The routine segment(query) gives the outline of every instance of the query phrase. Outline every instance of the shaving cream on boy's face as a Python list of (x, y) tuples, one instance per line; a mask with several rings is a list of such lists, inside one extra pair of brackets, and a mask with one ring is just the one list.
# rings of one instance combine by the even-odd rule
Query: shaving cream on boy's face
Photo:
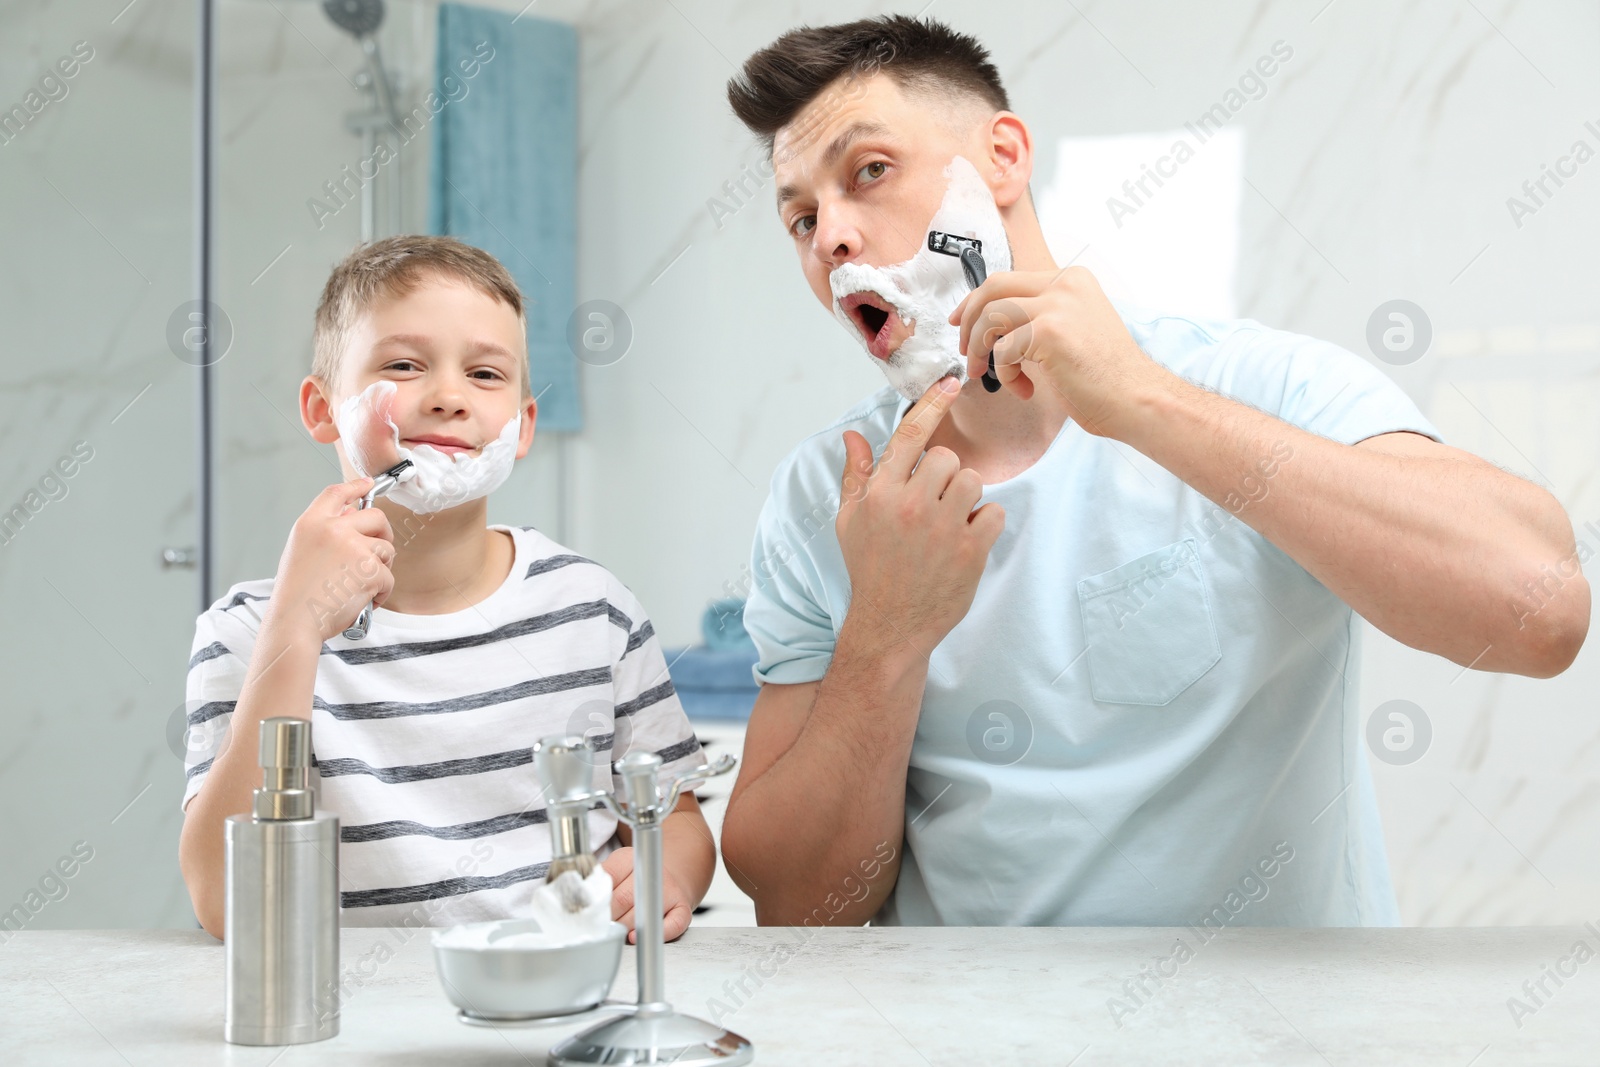
[[(875, 267), (860, 263), (843, 263), (830, 274), (834, 316), (853, 334), (901, 395), (914, 402), (936, 381), (952, 372), (964, 383), (966, 362), (959, 352), (959, 327), (949, 325), (948, 317), (969, 290), (959, 259), (927, 249), (926, 232), (934, 230), (980, 240), (988, 275), (1011, 269), (1011, 253), (1000, 214), (992, 193), (969, 160), (957, 155), (944, 170), (948, 185), (939, 209), (918, 235), (918, 251), (911, 259), (891, 266)], [(886, 350), (901, 324), (912, 331), (892, 353)]]
[(397, 389), (396, 382), (384, 378), (342, 401), (335, 419), (351, 465), (363, 476), (374, 477), (387, 469), (373, 454), (377, 450), (360, 443), (373, 441), (385, 425), (393, 441), (396, 457), (390, 465), (409, 458), (413, 465), (387, 493), (388, 498), (420, 515), (441, 511), (488, 495), (509, 479), (519, 441), (521, 414), (520, 409), (505, 425), (496, 439), (485, 444), (476, 454), (468, 452), (447, 454), (425, 443), (411, 450), (400, 446), (399, 431), (390, 414)]

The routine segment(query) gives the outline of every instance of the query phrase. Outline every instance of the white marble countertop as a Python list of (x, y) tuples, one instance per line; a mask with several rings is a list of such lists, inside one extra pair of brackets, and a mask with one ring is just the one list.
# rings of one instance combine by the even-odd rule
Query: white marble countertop
[[(667, 949), (667, 995), (680, 1009), (720, 1020), (753, 1041), (761, 1064), (910, 1065), (1029, 1062), (1052, 1064), (1440, 1064), (1454, 1066), (1600, 1063), (1600, 937), (1587, 928), (1344, 930), (1229, 929), (1208, 943), (1189, 929), (961, 928), (744, 929), (697, 927)], [(426, 930), (345, 929), (341, 962), (350, 988), (337, 1038), (285, 1049), (229, 1046), (222, 1041), (223, 948), (201, 930), (22, 931), (0, 947), (0, 1061), (5, 1064), (144, 1065), (232, 1064), (539, 1065), (548, 1046), (580, 1028), (482, 1029), (459, 1024), (436, 979)], [(1124, 987), (1146, 964), (1173, 974), (1136, 1004)], [(635, 955), (625, 955), (612, 996), (632, 998)], [(1510, 997), (1521, 998), (1529, 1010), (1512, 1015)], [(1570, 955), (1581, 939), (1591, 952)], [(1113, 1021), (1110, 998), (1124, 1005)]]

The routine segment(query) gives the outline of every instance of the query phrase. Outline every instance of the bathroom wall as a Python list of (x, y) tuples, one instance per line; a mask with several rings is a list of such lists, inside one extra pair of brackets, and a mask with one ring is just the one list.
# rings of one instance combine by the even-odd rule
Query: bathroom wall
[[(1039, 148), (1036, 191), (1057, 185), (1061, 139), (1176, 129), (1215, 102), (1279, 39), (1294, 55), (1232, 119), (1246, 141), (1235, 303), (1243, 316), (1332, 339), (1367, 356), (1367, 321), (1383, 302), (1406, 298), (1426, 311), (1435, 339), (1424, 357), (1389, 370), (1454, 443), (1550, 486), (1600, 550), (1595, 420), (1600, 342), (1595, 260), (1600, 164), (1589, 164), (1518, 226), (1505, 202), (1600, 120), (1600, 11), (1591, 3), (1213, 3), (945, 3), (926, 10), (986, 39)], [(79, 39), (96, 50), (61, 98), (0, 152), (0, 316), (7, 342), (0, 378), (12, 407), (0, 501), (18, 502), (81, 439), (94, 454), (0, 551), (0, 652), (9, 689), (1, 709), (0, 802), (17, 815), (0, 830), (0, 911), (21, 900), (78, 840), (95, 854), (32, 920), (38, 926), (176, 925), (191, 921), (175, 862), (182, 766), (169, 738), (198, 597), (192, 572), (158, 565), (160, 549), (192, 544), (193, 374), (168, 347), (168, 318), (190, 295), (190, 0), (36, 2), (0, 6), (0, 106), (15, 102)], [(529, 13), (576, 22), (582, 39), (578, 298), (616, 303), (634, 332), (621, 361), (582, 369), (588, 427), (560, 457), (546, 436), (490, 509), (492, 519), (537, 524), (611, 567), (642, 597), (667, 644), (693, 642), (705, 601), (741, 588), (751, 528), (777, 460), (881, 380), (808, 293), (754, 168), (761, 156), (725, 107), (722, 86), (746, 55), (788, 27), (892, 9), (884, 4), (707, 0), (543, 0)], [(234, 324), (234, 344), (218, 368), (218, 586), (271, 573), (291, 521), (335, 470), (299, 428), (293, 393), (309, 358), (310, 313), (328, 267), (357, 241), (354, 207), (318, 229), (304, 202), (360, 152), (342, 119), (362, 102), (353, 84), (361, 55), (308, 0), (222, 0), (218, 299)], [(1543, 682), (1470, 672), (1373, 635), (1366, 645), (1362, 708), (1404, 699), (1423, 709), (1432, 737), (1415, 763), (1374, 763), (1404, 920), (1423, 924), (1548, 922), (1586, 917), (1600, 880), (1592, 702), (1600, 653), (1591, 647), (1564, 677)], [(393, 3), (383, 40), (392, 64), (422, 86), (432, 58), (433, 3)], [(426, 157), (403, 153), (410, 225), (421, 226)]]
[(161, 548), (193, 544), (194, 377), (167, 345), (169, 319), (191, 291), (189, 73), (189, 4), (149, 0), (138, 14), (164, 30), (142, 37), (121, 3), (0, 5), (0, 111), (8, 112), (35, 90), (48, 102), (25, 124), (0, 134), (0, 392), (8, 409), (0, 424), (0, 508), (25, 507), (27, 519), (0, 539), (0, 659), (6, 691), (0, 702), (0, 808), (0, 915), (22, 906), (29, 927), (159, 925), (188, 921), (188, 903), (176, 873), (177, 793), (183, 765), (165, 737), (182, 703), (182, 676), (196, 604), (194, 573), (160, 566)]

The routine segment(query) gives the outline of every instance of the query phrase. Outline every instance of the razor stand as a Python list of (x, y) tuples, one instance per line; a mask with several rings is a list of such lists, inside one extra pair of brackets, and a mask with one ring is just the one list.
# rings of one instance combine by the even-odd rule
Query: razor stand
[[(728, 1067), (753, 1062), (753, 1047), (747, 1039), (712, 1023), (676, 1012), (664, 996), (663, 868), (662, 822), (674, 809), (682, 791), (707, 778), (732, 771), (736, 761), (727, 755), (677, 776), (663, 797), (657, 777), (662, 760), (652, 753), (638, 752), (625, 755), (616, 765), (623, 779), (625, 798), (620, 801), (609, 792), (595, 791), (581, 800), (599, 799), (633, 830), (635, 903), (637, 942), (637, 1003), (629, 1014), (604, 1021), (552, 1047), (547, 1058), (552, 1067), (576, 1067), (595, 1064), (618, 1065), (673, 1064), (682, 1067)], [(582, 739), (555, 737), (540, 742), (546, 759), (555, 763), (584, 760)], [(562, 796), (564, 803), (581, 799), (570, 793)], [(551, 779), (562, 777), (553, 765)]]

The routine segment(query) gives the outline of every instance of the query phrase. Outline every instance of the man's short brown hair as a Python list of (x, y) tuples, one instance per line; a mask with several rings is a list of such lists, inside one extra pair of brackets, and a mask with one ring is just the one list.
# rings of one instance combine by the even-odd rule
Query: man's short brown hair
[(793, 29), (747, 59), (740, 74), (729, 80), (727, 94), (734, 113), (771, 150), (776, 134), (838, 78), (885, 72), (903, 88), (974, 98), (996, 111), (1010, 109), (1008, 97), (988, 52), (976, 38), (957, 32), (936, 20), (890, 15), (822, 27), (804, 27)]
[[(513, 277), (493, 255), (451, 237), (409, 234), (390, 237), (357, 248), (334, 268), (326, 284), (315, 314), (312, 374), (330, 388), (336, 388), (340, 362), (349, 332), (358, 317), (380, 299), (407, 295), (429, 276), (443, 276), (465, 282), (488, 296), (509, 306), (525, 325), (523, 298)], [(521, 369), (521, 390), (524, 401), (532, 395), (529, 369), (525, 357)]]

